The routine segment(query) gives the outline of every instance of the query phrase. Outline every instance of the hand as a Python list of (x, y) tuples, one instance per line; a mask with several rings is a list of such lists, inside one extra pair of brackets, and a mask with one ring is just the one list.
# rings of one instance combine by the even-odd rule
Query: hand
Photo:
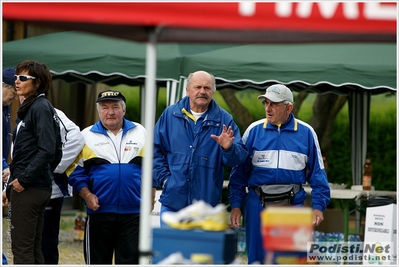
[(94, 211), (98, 210), (100, 206), (99, 203), (98, 198), (95, 194), (91, 193), (89, 193), (86, 195), (86, 199), (85, 199), (87, 207), (93, 210)]
[(6, 194), (6, 192), (3, 192), (2, 197), (2, 206), (4, 207), (8, 206), (8, 200)]
[(10, 185), (12, 189), (17, 192), (20, 193), (26, 189), (19, 183), (18, 178), (15, 179), (9, 183), (9, 187)]
[(241, 209), (239, 208), (234, 208), (231, 210), (230, 221), (230, 227), (233, 228), (241, 228)]
[(313, 211), (313, 225), (316, 226), (320, 225), (320, 224), (324, 219), (323, 212), (321, 210), (315, 209)]
[(9, 168), (5, 168), (2, 172), (2, 176), (3, 182), (7, 182), (10, 174), (10, 170)]
[(232, 144), (234, 140), (234, 135), (231, 125), (227, 130), (226, 125), (223, 125), (222, 134), (221, 132), (220, 136), (217, 136), (213, 134), (211, 136), (222, 148), (226, 150), (229, 149)]

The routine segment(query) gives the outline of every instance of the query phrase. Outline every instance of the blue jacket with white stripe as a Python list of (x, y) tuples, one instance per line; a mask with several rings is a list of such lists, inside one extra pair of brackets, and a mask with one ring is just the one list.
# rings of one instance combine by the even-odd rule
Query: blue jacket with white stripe
[[(245, 132), (243, 136), (243, 141), (248, 150), (248, 157), (244, 163), (234, 168), (231, 173), (229, 187), (230, 192), (229, 197), (232, 208), (241, 207), (244, 201), (246, 193), (245, 188), (247, 186), (252, 187), (267, 184), (305, 184), (306, 182), (312, 187), (312, 205), (314, 209), (318, 209), (322, 211), (326, 208), (330, 200), (330, 191), (328, 182), (316, 133), (311, 126), (300, 120), (294, 118), (294, 114), (290, 114), (289, 119), (279, 127), (271, 124), (265, 119), (258, 120), (250, 125)], [(303, 188), (295, 196), (293, 205), (302, 204), (305, 200), (307, 195)]]
[(78, 193), (84, 187), (88, 187), (90, 191), (98, 197), (100, 208), (96, 211), (86, 208), (87, 214), (99, 213), (140, 214), (141, 192), (142, 160), (144, 153), (145, 140), (147, 132), (145, 128), (140, 124), (124, 119), (120, 144), (115, 143), (108, 135), (106, 130), (100, 121), (82, 130), (82, 133), (86, 143), (73, 164), (69, 166), (66, 172), (69, 177), (68, 182)]

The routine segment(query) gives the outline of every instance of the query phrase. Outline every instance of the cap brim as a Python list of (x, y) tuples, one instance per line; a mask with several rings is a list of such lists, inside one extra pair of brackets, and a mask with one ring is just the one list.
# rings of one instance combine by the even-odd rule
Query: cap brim
[(266, 97), (266, 93), (265, 95), (260, 95), (259, 94), (258, 99), (265, 98), (266, 98), (273, 102), (280, 102), (285, 100), (283, 100), (278, 98), (271, 95), (267, 96)]
[(259, 95), (257, 98), (257, 99), (266, 98), (266, 96), (264, 95)]
[(108, 98), (101, 98), (103, 99), (99, 99), (95, 102), (100, 102), (109, 100), (110, 101), (122, 101), (120, 100), (125, 101), (122, 99)]

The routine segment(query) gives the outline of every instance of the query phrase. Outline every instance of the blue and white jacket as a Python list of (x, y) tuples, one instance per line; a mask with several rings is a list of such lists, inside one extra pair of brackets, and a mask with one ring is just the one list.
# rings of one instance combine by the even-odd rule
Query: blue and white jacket
[[(243, 162), (247, 156), (247, 151), (241, 140), (241, 135), (238, 127), (229, 113), (217, 105), (216, 101), (212, 100), (206, 112), (197, 121), (190, 112), (189, 98), (185, 97), (177, 103), (166, 108), (155, 125), (154, 148), (154, 169), (153, 173), (154, 183), (163, 188), (160, 198), (160, 202), (169, 208), (175, 210), (179, 210), (191, 204), (195, 200), (202, 200), (214, 206), (220, 203), (224, 177), (224, 165), (232, 167)], [(211, 133), (218, 136), (222, 133), (223, 123), (227, 127), (231, 126), (235, 137), (234, 141), (229, 149), (225, 150), (211, 137)]]
[(68, 182), (78, 193), (84, 187), (88, 187), (90, 191), (98, 197), (100, 208), (96, 211), (87, 208), (87, 214), (102, 213), (108, 213), (131, 214), (140, 213), (141, 191), (142, 163), (146, 134), (146, 129), (140, 124), (129, 121), (124, 119), (122, 131), (122, 138), (119, 144), (114, 143), (112, 139), (108, 136), (107, 131), (99, 121), (95, 124), (86, 128), (82, 131), (85, 140), (85, 144), (83, 148), (73, 164), (67, 170)]
[[(265, 119), (258, 120), (250, 125), (245, 132), (243, 136), (243, 142), (247, 147), (249, 155), (244, 163), (232, 169), (230, 177), (229, 188), (230, 192), (229, 197), (230, 203), (232, 208), (242, 207), (246, 194), (245, 187), (254, 188), (252, 187), (267, 184), (296, 184), (301, 185), (308, 182), (312, 189), (312, 203), (313, 209), (318, 209), (324, 211), (330, 200), (330, 191), (328, 182), (316, 133), (311, 126), (295, 118), (291, 113), (288, 120), (279, 127), (271, 124)], [(293, 205), (303, 204), (307, 196), (306, 191), (302, 188), (295, 196)]]

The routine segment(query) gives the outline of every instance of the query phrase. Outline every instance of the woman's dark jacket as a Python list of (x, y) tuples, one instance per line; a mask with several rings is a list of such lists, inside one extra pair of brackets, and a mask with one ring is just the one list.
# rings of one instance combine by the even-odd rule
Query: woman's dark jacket
[(22, 120), (17, 126), (17, 133), (14, 142), (12, 154), (12, 161), (10, 166), (11, 180), (18, 178), (19, 183), (26, 189), (32, 187), (38, 189), (51, 191), (52, 186), (53, 174), (50, 165), (54, 164), (54, 160), (57, 156), (60, 143), (60, 136), (58, 122), (56, 113), (53, 107), (46, 97), (43, 94), (38, 96), (28, 109)]

